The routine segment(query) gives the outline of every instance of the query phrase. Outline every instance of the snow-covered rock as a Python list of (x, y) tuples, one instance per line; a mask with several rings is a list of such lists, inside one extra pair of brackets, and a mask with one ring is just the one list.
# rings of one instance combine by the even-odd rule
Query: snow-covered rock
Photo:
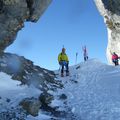
[[(55, 92), (53, 87), (53, 90), (45, 91), (39, 88), (38, 88), (32, 84), (28, 86), (27, 84), (25, 85), (20, 85), (21, 82), (16, 80), (13, 80), (11, 75), (5, 74), (7, 73), (0, 72), (0, 108), (0, 120), (20, 120), (24, 120), (30, 118), (35, 118), (32, 120), (36, 120), (36, 118), (38, 118), (38, 114), (43, 116), (42, 111), (46, 111), (50, 114), (52, 110), (53, 114), (55, 111), (55, 109), (49, 106), (49, 105), (54, 98), (54, 96), (50, 95), (50, 93)], [(48, 83), (50, 88), (52, 88), (52, 86)], [(49, 116), (46, 114), (44, 114), (44, 116)], [(50, 96), (52, 96), (52, 100), (51, 98)], [(56, 89), (58, 89), (57, 86)], [(47, 93), (48, 91), (49, 93), (49, 94)], [(35, 117), (36, 115), (37, 117)], [(41, 118), (40, 116), (39, 118)]]
[(21, 119), (25, 117), (26, 117), (26, 113), (19, 105), (19, 104), (23, 99), (28, 98), (35, 97), (33, 98), (38, 98), (38, 96), (43, 92), (33, 86), (29, 86), (29, 87), (25, 85), (23, 86), (19, 86), (20, 82), (12, 79), (10, 78), (12, 77), (4, 73), (0, 72), (0, 99), (1, 97), (0, 102), (0, 120), (12, 120), (12, 118), (14, 119), (18, 118)]
[(5, 53), (0, 55), (0, 71), (1, 71), (8, 74), (12, 76), (12, 79), (16, 80), (21, 81), (21, 84), (33, 85), (40, 89), (46, 91), (44, 90), (52, 89), (56, 86), (60, 86), (60, 84), (54, 80), (55, 76), (53, 71), (49, 71), (49, 70), (42, 68), (33, 64), (33, 62), (17, 55), (8, 53)]

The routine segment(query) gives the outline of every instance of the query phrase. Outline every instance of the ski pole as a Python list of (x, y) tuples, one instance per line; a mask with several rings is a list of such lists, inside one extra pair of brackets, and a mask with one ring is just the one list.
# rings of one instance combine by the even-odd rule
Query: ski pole
[(77, 59), (78, 53), (76, 51), (76, 57), (75, 64), (77, 64)]

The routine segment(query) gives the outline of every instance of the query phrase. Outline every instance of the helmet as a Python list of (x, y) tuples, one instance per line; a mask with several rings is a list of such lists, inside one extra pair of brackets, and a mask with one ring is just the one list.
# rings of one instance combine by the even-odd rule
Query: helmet
[(64, 54), (66, 49), (64, 47), (63, 46), (62, 51)]
[(64, 48), (62, 48), (62, 51), (67, 50)]

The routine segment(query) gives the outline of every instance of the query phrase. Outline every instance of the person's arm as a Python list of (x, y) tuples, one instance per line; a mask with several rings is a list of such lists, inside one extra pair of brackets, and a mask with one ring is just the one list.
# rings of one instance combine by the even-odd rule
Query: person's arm
[(58, 61), (60, 64), (61, 58), (61, 54), (59, 54), (58, 57)]
[(69, 64), (69, 59), (67, 55), (66, 56), (66, 60)]

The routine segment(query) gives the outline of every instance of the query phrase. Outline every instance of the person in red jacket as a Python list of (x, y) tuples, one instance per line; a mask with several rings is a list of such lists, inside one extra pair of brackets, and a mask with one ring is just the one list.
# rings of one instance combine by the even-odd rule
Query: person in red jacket
[(118, 60), (119, 59), (118, 55), (114, 52), (113, 51), (112, 58), (112, 62), (116, 65), (114, 66), (119, 65)]

